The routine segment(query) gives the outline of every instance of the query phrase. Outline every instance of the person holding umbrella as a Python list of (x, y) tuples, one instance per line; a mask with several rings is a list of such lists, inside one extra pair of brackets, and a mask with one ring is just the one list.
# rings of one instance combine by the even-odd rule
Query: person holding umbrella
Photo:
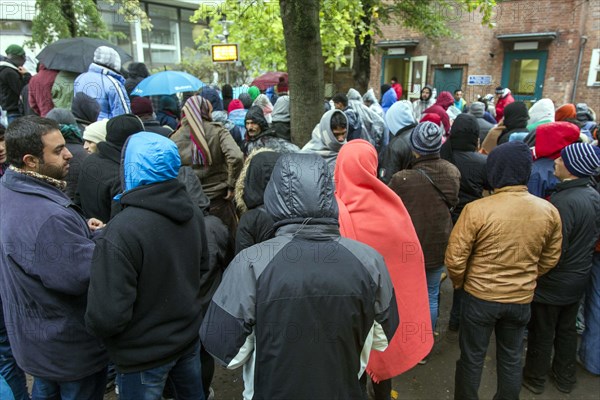
[(95, 50), (93, 61), (90, 65), (88, 71), (82, 74), (75, 80), (74, 87), (74, 94), (82, 92), (93, 98), (95, 98), (101, 108), (98, 120), (110, 118), (131, 112), (130, 101), (124, 86), (125, 80), (123, 76), (119, 74), (121, 67), (121, 59), (116, 50), (106, 46), (100, 46)]

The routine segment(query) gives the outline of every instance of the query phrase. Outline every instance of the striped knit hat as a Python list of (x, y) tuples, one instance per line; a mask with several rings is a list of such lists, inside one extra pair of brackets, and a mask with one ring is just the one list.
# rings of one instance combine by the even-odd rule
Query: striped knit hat
[(586, 143), (574, 143), (565, 147), (561, 152), (561, 157), (568, 171), (573, 175), (582, 178), (597, 175), (600, 173), (600, 148)]
[(410, 143), (414, 152), (420, 155), (434, 154), (439, 153), (442, 145), (442, 132), (439, 126), (430, 121), (419, 123), (413, 130), (410, 137)]

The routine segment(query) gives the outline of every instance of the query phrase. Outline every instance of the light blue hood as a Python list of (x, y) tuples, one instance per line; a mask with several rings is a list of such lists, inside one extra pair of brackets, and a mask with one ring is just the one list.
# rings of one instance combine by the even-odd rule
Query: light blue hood
[(385, 121), (388, 128), (391, 134), (394, 135), (401, 129), (411, 125), (415, 125), (417, 123), (414, 117), (412, 104), (408, 100), (403, 100), (395, 103), (391, 106), (385, 115)]
[(144, 131), (133, 135), (125, 143), (123, 151), (124, 155), (121, 166), (122, 186), (123, 193), (117, 195), (114, 199), (118, 201), (125, 192), (132, 190), (140, 186), (153, 184), (178, 178), (177, 177), (181, 162), (177, 147), (173, 141), (159, 134)]
[(382, 98), (382, 103), (381, 105), (385, 113), (386, 112), (387, 112), (390, 107), (398, 100), (397, 97), (396, 93), (393, 88), (392, 88), (385, 92)]

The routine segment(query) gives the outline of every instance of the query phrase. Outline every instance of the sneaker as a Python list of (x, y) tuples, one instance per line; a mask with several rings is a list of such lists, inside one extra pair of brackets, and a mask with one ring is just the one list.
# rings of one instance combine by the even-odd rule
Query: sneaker
[(426, 365), (428, 361), (428, 356), (424, 358), (417, 363), (420, 365)]
[(538, 395), (543, 393), (545, 389), (543, 385), (541, 386), (535, 385), (529, 381), (527, 379), (523, 378), (522, 385), (524, 387), (534, 394)]
[(212, 387), (209, 387), (209, 396), (208, 394), (207, 400), (214, 400), (215, 396), (214, 391)]

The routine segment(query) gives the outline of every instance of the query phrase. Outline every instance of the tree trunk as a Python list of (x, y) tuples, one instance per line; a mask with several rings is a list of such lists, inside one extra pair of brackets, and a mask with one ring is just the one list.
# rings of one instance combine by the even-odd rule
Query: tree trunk
[(319, 122), (324, 110), (324, 69), (320, 33), (320, 23), (319, 16), (320, 0), (280, 0), (280, 9), (285, 42), (289, 85), (292, 141), (301, 147), (309, 141), (313, 129)]
[[(361, 93), (365, 93), (369, 89), (370, 73), (370, 62), (372, 38), (370, 35), (365, 36), (361, 41), (361, 32), (355, 29), (355, 46), (353, 60), (353, 69), (352, 73), (355, 84), (355, 88)], [(362, 22), (367, 26), (371, 26), (372, 20), (373, 4), (372, 0), (364, 0), (363, 3), (364, 16), (362, 18)]]

